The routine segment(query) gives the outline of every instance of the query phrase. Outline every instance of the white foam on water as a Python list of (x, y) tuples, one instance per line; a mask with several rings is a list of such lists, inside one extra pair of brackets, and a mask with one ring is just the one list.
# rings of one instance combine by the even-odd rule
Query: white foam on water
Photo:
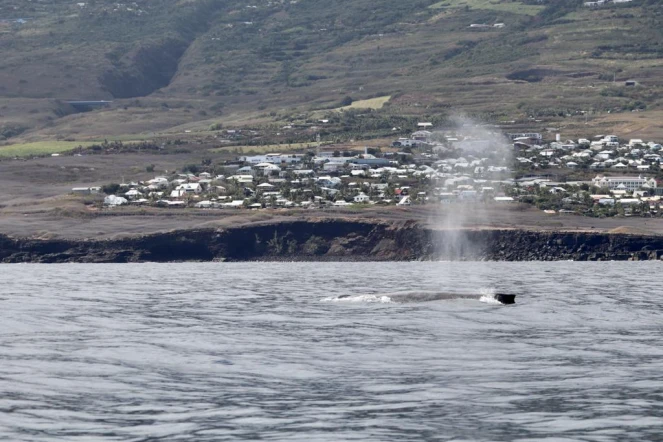
[(479, 289), (480, 296), (479, 301), (484, 303), (491, 304), (497, 304), (501, 305), (502, 303), (495, 298), (495, 290), (492, 288), (483, 288)]
[(390, 303), (392, 302), (391, 298), (387, 296), (369, 295), (355, 295), (357, 296), (339, 297), (331, 297), (323, 298), (321, 302), (334, 302), (357, 303)]
[(482, 295), (479, 299), (480, 302), (483, 302), (489, 304), (496, 304), (501, 305), (502, 303), (496, 299), (495, 298), (493, 295)]

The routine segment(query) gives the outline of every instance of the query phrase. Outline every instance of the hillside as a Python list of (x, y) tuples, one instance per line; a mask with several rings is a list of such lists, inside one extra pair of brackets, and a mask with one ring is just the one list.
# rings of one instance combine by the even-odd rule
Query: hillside
[[(585, 8), (579, 0), (442, 0), (313, 0), (283, 1), (197, 0), (191, 1), (149, 0), (121, 3), (99, 0), (77, 3), (54, 0), (40, 2), (0, 1), (0, 136), (11, 142), (27, 139), (72, 139), (176, 131), (183, 127), (206, 128), (211, 124), (266, 124), (310, 117), (341, 106), (343, 99), (363, 100), (379, 97), (372, 105), (383, 115), (417, 115), (434, 119), (451, 112), (464, 111), (487, 121), (540, 120), (540, 124), (593, 121), (608, 124), (630, 124), (636, 117), (640, 128), (656, 127), (663, 96), (663, 6), (659, 1), (643, 0), (597, 8)], [(65, 100), (114, 100), (109, 108), (78, 114)], [(636, 80), (637, 86), (625, 87), (625, 80)]]

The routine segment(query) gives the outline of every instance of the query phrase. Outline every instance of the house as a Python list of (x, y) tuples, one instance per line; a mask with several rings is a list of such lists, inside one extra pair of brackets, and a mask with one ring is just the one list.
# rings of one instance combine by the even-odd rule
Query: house
[(297, 170), (293, 170), (292, 173), (297, 176), (310, 176), (314, 175), (314, 170), (308, 169), (295, 169)]
[(399, 138), (398, 140), (392, 143), (392, 146), (397, 147), (416, 147), (424, 143), (420, 140), (407, 138)]
[(104, 198), (104, 205), (111, 206), (111, 207), (123, 205), (128, 203), (128, 200), (122, 197), (118, 197), (114, 195), (110, 195)]
[(201, 201), (197, 203), (196, 203), (194, 207), (199, 208), (212, 208), (216, 206), (216, 204), (210, 201), (206, 200), (205, 201)]
[(335, 187), (341, 184), (341, 179), (337, 177), (324, 176), (318, 178), (318, 183), (320, 186), (331, 187)]
[(131, 189), (124, 194), (124, 196), (130, 200), (134, 200), (142, 197), (143, 195), (142, 193), (135, 189)]
[(427, 130), (420, 130), (415, 132), (410, 137), (414, 140), (425, 142), (429, 140), (433, 133)]
[(238, 183), (248, 184), (253, 182), (253, 176), (251, 175), (234, 175), (227, 178), (230, 180), (234, 181)]
[(330, 172), (336, 172), (345, 167), (345, 162), (338, 162), (334, 161), (332, 162), (328, 162), (323, 164), (323, 171)]
[(185, 190), (181, 189), (177, 190), (172, 190), (169, 196), (171, 197), (169, 198), (179, 198), (184, 197), (187, 193)]
[(251, 166), (245, 166), (237, 169), (236, 173), (238, 174), (245, 175), (255, 175), (255, 171), (253, 167)]
[(178, 190), (183, 190), (185, 193), (190, 194), (199, 194), (203, 191), (202, 186), (200, 183), (184, 183), (186, 184), (182, 184), (175, 189)]
[(374, 158), (354, 158), (349, 161), (352, 163), (364, 165), (380, 167), (381, 166), (388, 166), (393, 163), (389, 160), (384, 158), (378, 158), (372, 157)]
[(354, 202), (357, 203), (366, 203), (370, 202), (370, 197), (364, 193), (362, 192), (359, 193), (359, 194), (354, 197)]
[(281, 172), (281, 168), (277, 166), (272, 164), (269, 164), (262, 168), (264, 176), (277, 175)]
[(510, 133), (506, 135), (512, 140), (517, 140), (515, 139), (524, 140), (541, 141), (543, 138), (541, 134), (539, 133)]
[(281, 163), (290, 164), (298, 163), (302, 162), (305, 156), (304, 154), (289, 154), (273, 153), (269, 153), (265, 155), (252, 156), (248, 156), (240, 157), (241, 161), (252, 164), (268, 163), (275, 164), (283, 164)]
[(233, 208), (235, 209), (240, 208), (244, 206), (244, 200), (233, 200), (235, 201), (230, 201), (232, 202), (222, 204), (221, 207), (226, 208)]
[(476, 200), (478, 196), (478, 192), (474, 190), (461, 190), (458, 196), (459, 200), (464, 201), (472, 201)]

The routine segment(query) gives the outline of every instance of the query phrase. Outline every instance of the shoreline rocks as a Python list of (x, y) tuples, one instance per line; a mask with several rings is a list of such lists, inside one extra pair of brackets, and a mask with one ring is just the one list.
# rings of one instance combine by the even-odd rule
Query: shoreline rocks
[(297, 221), (243, 226), (226, 229), (196, 229), (153, 234), (115, 240), (75, 240), (11, 238), (0, 234), (0, 263), (105, 263), (207, 261), (405, 261), (451, 259), (459, 260), (534, 261), (572, 260), (583, 261), (616, 260), (660, 260), (663, 256), (663, 236), (654, 236), (583, 232), (561, 232), (495, 229), (442, 231), (428, 229), (415, 222), (390, 223), (346, 220), (322, 220), (318, 221)]

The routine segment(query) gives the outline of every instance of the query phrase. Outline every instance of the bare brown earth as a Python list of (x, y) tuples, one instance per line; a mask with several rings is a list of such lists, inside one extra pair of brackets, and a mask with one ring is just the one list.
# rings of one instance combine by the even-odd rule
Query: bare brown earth
[[(615, 218), (599, 219), (568, 215), (550, 215), (531, 207), (518, 205), (479, 205), (463, 213), (453, 206), (432, 206), (390, 207), (368, 206), (364, 209), (295, 210), (267, 209), (255, 211), (220, 209), (209, 210), (141, 208), (94, 209), (84, 205), (85, 198), (71, 195), (71, 187), (100, 185), (120, 181), (124, 175), (126, 181), (148, 179), (161, 172), (180, 168), (185, 164), (198, 162), (206, 151), (181, 154), (164, 155), (148, 154), (68, 156), (52, 157), (24, 161), (14, 160), (0, 160), (0, 233), (16, 237), (79, 239), (93, 239), (116, 238), (185, 229), (224, 228), (302, 220), (339, 219), (380, 221), (397, 224), (413, 221), (437, 229), (469, 228), (474, 229), (520, 229), (538, 231), (575, 231), (621, 233), (644, 235), (663, 235), (663, 222), (654, 219), (632, 218)], [(155, 164), (155, 173), (146, 172), (144, 167), (149, 164)]]

